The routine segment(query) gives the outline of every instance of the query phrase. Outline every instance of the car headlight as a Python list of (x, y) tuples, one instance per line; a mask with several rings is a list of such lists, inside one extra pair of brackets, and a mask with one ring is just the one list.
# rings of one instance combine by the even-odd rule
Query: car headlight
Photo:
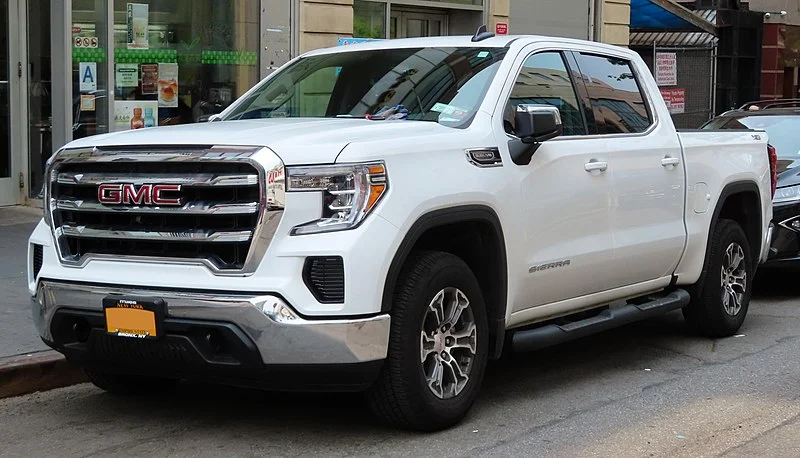
[(352, 229), (358, 226), (388, 190), (388, 181), (385, 165), (381, 162), (374, 163), (324, 166), (298, 167), (287, 168), (287, 192), (317, 191), (323, 193), (323, 201), (322, 218), (293, 228), (290, 235), (301, 235)]
[(794, 201), (800, 201), (800, 185), (796, 185), (777, 189), (773, 198), (773, 203), (778, 203)]

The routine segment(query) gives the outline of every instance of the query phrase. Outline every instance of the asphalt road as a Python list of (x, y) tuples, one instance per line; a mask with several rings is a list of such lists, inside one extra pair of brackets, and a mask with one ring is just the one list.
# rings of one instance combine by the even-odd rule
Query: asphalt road
[(107, 395), (88, 384), (0, 401), (0, 456), (266, 456), (467, 456), (772, 456), (800, 457), (800, 284), (789, 275), (760, 287), (740, 336), (715, 340), (687, 336), (680, 312), (559, 347), (514, 357), (491, 365), (480, 399), (467, 421), (449, 431), (425, 435), (394, 431), (377, 425), (356, 395), (280, 395), (228, 388), (188, 384), (178, 396), (125, 399)]

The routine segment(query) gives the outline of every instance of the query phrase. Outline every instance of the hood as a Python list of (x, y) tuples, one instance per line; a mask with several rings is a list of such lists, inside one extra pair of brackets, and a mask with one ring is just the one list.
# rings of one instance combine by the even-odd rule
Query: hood
[(373, 140), (377, 138), (401, 141), (408, 136), (447, 132), (454, 129), (432, 122), (398, 120), (394, 121), (375, 121), (357, 118), (330, 118), (320, 119), (298, 118), (273, 119), (213, 122), (132, 130), (99, 135), (76, 140), (67, 145), (68, 148), (168, 145), (194, 145), (267, 146), (279, 155), (286, 165), (315, 164), (333, 163), (347, 144), (361, 140)]
[(795, 167), (794, 164), (790, 164), (793, 165), (781, 171), (781, 166), (778, 167), (779, 172), (777, 182), (777, 188), (792, 186), (800, 184), (800, 167)]

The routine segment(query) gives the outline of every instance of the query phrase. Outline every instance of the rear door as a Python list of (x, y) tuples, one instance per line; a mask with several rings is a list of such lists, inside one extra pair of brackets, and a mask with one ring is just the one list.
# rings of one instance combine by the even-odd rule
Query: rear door
[(575, 52), (573, 62), (581, 76), (596, 121), (598, 147), (608, 152), (608, 171), (612, 184), (610, 211), (610, 222), (614, 248), (613, 263), (608, 266), (613, 272), (612, 287), (620, 287), (645, 282), (671, 275), (677, 265), (685, 245), (684, 206), (684, 168), (680, 143), (671, 119), (657, 119), (654, 108), (648, 103), (641, 76), (633, 62), (614, 56)]

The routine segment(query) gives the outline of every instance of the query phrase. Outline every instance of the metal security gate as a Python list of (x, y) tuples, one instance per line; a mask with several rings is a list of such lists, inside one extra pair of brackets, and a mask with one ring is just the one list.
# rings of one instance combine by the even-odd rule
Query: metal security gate
[(697, 128), (713, 117), (714, 109), (716, 70), (716, 54), (714, 46), (700, 47), (671, 47), (654, 45), (648, 50), (640, 48), (637, 49), (659, 83), (660, 90), (670, 110), (674, 122), (677, 128)]

